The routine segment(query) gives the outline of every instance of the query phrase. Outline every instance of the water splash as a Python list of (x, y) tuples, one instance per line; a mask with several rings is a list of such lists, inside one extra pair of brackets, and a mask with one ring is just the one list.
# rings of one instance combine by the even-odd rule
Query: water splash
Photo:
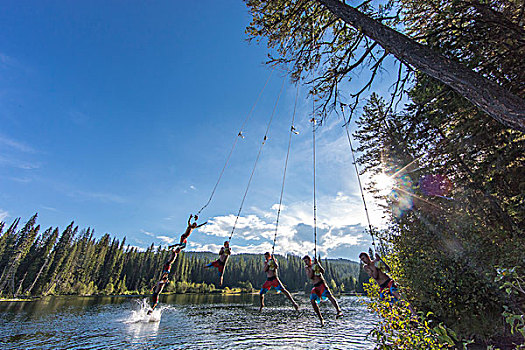
[(160, 322), (162, 311), (167, 308), (162, 306), (158, 307), (150, 314), (147, 313), (151, 310), (151, 308), (146, 298), (144, 299), (136, 301), (139, 306), (138, 310), (132, 310), (130, 316), (122, 322), (129, 324), (130, 323), (141, 323), (156, 322)]

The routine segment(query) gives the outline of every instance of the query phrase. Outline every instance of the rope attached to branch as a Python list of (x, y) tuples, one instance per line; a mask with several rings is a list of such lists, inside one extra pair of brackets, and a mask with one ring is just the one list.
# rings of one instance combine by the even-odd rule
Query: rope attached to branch
[(353, 147), (351, 138), (348, 125), (349, 125), (351, 118), (351, 114), (347, 121), (344, 114), (344, 105), (341, 104), (342, 117), (344, 122), (344, 126), (345, 128), (348, 141), (351, 151), (353, 163), (355, 168), (357, 178), (364, 207), (369, 228), (369, 232), (372, 238), (373, 242), (374, 250), (377, 250), (374, 236), (373, 227), (372, 227), (366, 202), (362, 185), (358, 168), (357, 169), (357, 164), (355, 156), (355, 151)]
[(316, 200), (316, 130), (315, 107), (315, 98), (312, 94), (312, 98), (313, 114), (311, 120), (312, 124), (313, 150), (313, 208), (314, 230), (314, 258), (318, 259), (317, 258), (317, 218), (316, 211), (317, 213)]
[(243, 133), (242, 133), (246, 124), (252, 115), (255, 108), (273, 73), (275, 69), (275, 66), (271, 71), (263, 87), (260, 92), (250, 111), (247, 115), (241, 126), (237, 135), (236, 136), (230, 151), (228, 155), (225, 163), (221, 171), (217, 181), (206, 204), (197, 212), (196, 216), (198, 216), (210, 203), (220, 182), (228, 163), (235, 148), (237, 142), (239, 138), (244, 138)]
[(285, 77), (282, 84), (278, 97), (275, 104), (269, 121), (260, 147), (251, 173), (248, 183), (246, 187), (245, 192), (240, 205), (232, 230), (228, 239), (228, 242), (230, 242), (233, 235), (239, 218), (250, 186), (259, 159), (264, 145), (265, 145), (270, 126), (272, 122), (273, 118), (275, 114), (276, 108), (282, 93), (286, 79)]
[(289, 136), (288, 145), (285, 163), (284, 167), (282, 183), (279, 204), (277, 214), (275, 231), (271, 254), (273, 257), (275, 248), (277, 235), (280, 216), (282, 206), (282, 202), (284, 190), (286, 175), (287, 168), (289, 156), (291, 145), (292, 135), (297, 133), (294, 126), (294, 118), (295, 120), (297, 101), (298, 97), (299, 85), (297, 85), (294, 107), (291, 124)]

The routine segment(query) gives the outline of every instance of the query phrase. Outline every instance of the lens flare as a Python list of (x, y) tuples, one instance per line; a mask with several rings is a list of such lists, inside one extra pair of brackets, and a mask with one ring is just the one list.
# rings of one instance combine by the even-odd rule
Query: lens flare
[(452, 183), (445, 175), (437, 174), (429, 174), (421, 177), (419, 181), (419, 187), (422, 193), (428, 196), (432, 196), (445, 197), (449, 194), (453, 187)]

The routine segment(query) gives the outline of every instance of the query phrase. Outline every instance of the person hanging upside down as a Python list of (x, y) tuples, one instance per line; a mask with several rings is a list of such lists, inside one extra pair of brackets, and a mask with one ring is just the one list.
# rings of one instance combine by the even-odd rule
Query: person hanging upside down
[(263, 285), (260, 291), (260, 307), (259, 311), (261, 312), (264, 306), (264, 298), (266, 293), (273, 287), (278, 293), (282, 292), (292, 303), (292, 304), (297, 311), (300, 308), (291, 295), (285, 288), (282, 284), (278, 277), (277, 272), (279, 267), (276, 260), (274, 258), (269, 252), (264, 253), (265, 260), (263, 269), (267, 276), (267, 281)]
[(153, 287), (152, 291), (151, 302), (151, 310), (148, 311), (148, 315), (152, 313), (158, 303), (159, 296), (162, 291), (169, 281), (168, 277), (171, 270), (172, 265), (181, 249), (180, 247), (176, 248), (172, 248), (168, 259), (164, 265), (161, 274), (160, 279), (157, 284)]
[[(184, 249), (186, 247), (187, 243), (187, 239), (193, 230), (207, 224), (207, 222), (205, 222), (199, 225), (197, 225), (198, 216), (196, 214), (195, 216), (191, 215), (190, 216), (187, 223), (188, 225), (185, 232), (181, 235), (180, 241), (178, 244), (172, 245), (168, 247), (170, 249), (176, 247), (180, 247), (180, 249)], [(192, 218), (194, 218), (194, 222), (192, 224), (191, 222)]]
[(229, 241), (225, 241), (223, 247), (221, 247), (219, 254), (219, 259), (216, 260), (206, 265), (204, 268), (215, 267), (218, 269), (218, 274), (220, 279), (220, 283), (221, 287), (223, 283), (223, 278), (224, 270), (226, 263), (228, 259), (231, 254), (231, 250), (229, 246)]
[(322, 326), (324, 325), (324, 320), (321, 314), (320, 309), (318, 303), (323, 300), (329, 299), (332, 304), (335, 308), (337, 313), (337, 318), (344, 316), (336, 300), (332, 295), (329, 289), (323, 276), (325, 271), (315, 257), (313, 263), (310, 257), (307, 255), (302, 258), (305, 264), (305, 269), (307, 277), (311, 279), (314, 285), (310, 295), (310, 300), (312, 305), (315, 312), (319, 318)]

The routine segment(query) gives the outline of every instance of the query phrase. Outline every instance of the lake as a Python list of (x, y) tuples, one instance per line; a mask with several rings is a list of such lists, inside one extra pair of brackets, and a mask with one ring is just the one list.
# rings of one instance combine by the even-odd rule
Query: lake
[(345, 296), (338, 299), (345, 316), (340, 319), (335, 319), (335, 310), (329, 302), (323, 303), (321, 309), (327, 323), (321, 328), (306, 295), (301, 293), (293, 296), (301, 306), (297, 313), (283, 295), (267, 294), (266, 307), (261, 314), (258, 310), (259, 295), (189, 295), (185, 294), (161, 296), (159, 307), (153, 315), (154, 322), (150, 322), (150, 317), (145, 315), (144, 297), (50, 297), (30, 302), (0, 302), (0, 349), (225, 349), (373, 349), (373, 343), (365, 337), (377, 321), (360, 302), (358, 297)]

